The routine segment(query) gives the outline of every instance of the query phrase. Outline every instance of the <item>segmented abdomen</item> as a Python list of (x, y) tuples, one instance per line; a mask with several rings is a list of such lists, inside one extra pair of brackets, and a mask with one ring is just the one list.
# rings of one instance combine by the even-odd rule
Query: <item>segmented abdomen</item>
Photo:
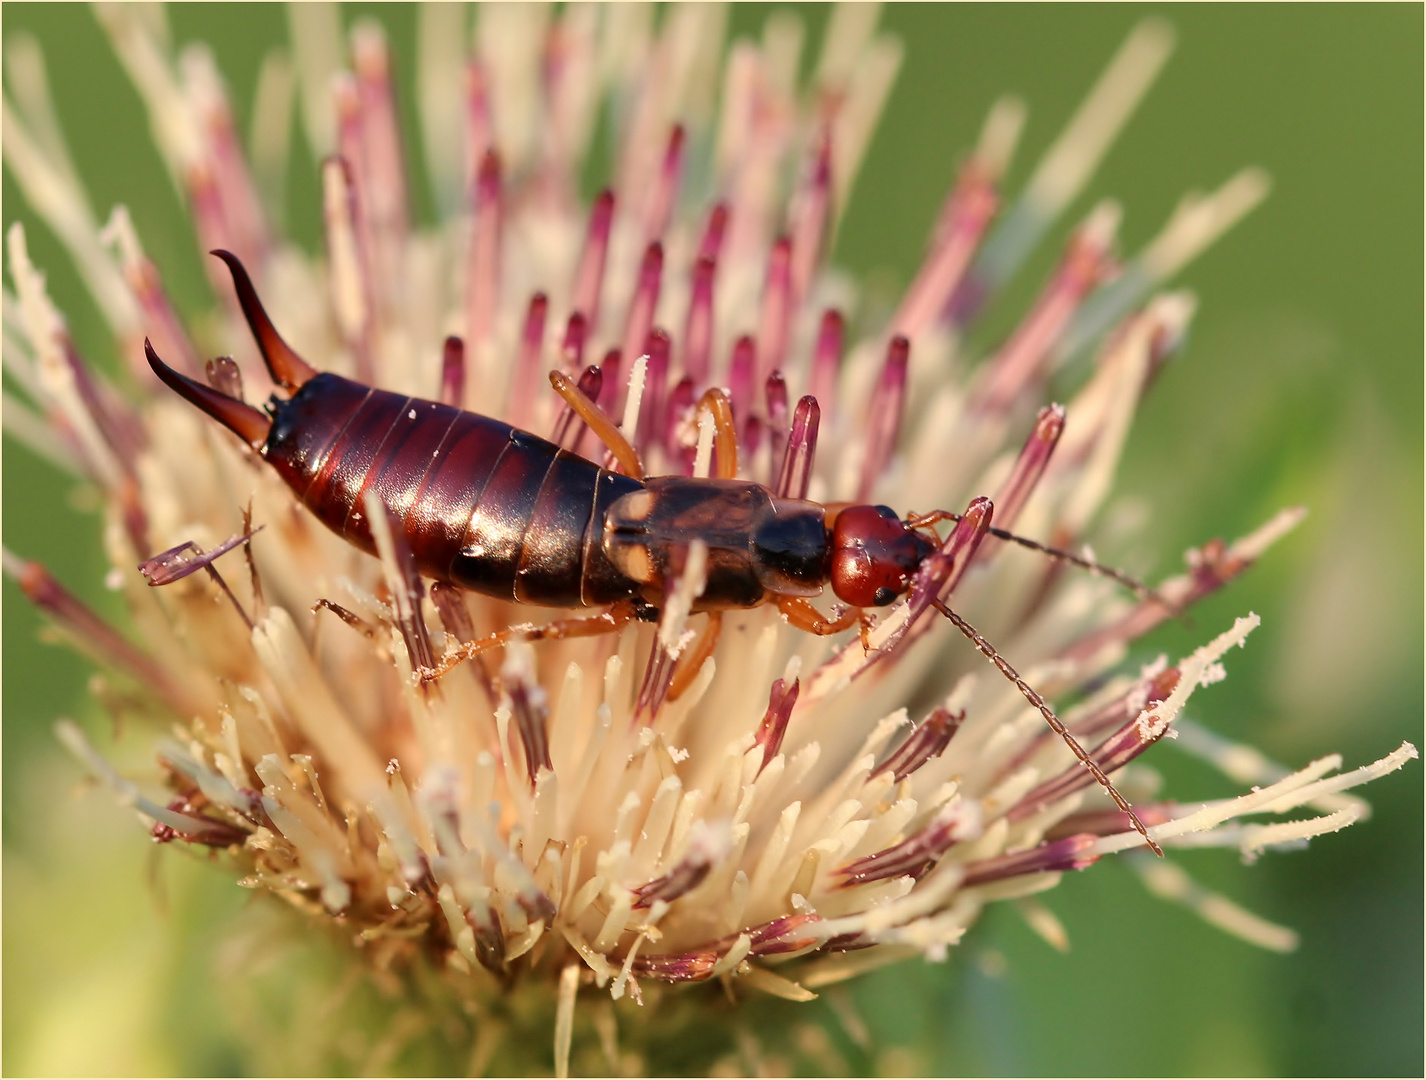
[(394, 518), (422, 573), (490, 596), (558, 607), (603, 604), (632, 595), (638, 587), (607, 560), (601, 542), (602, 524), (609, 505), (642, 485), (501, 422), (435, 402), (369, 388), (328, 372), (309, 379), (290, 401), (279, 403), (263, 454), (317, 517), (345, 539), (370, 552), (375, 550), (362, 499), (375, 491)]

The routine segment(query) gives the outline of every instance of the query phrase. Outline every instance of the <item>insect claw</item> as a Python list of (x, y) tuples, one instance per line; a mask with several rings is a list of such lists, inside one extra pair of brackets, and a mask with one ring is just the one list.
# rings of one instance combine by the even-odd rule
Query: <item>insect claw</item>
[(274, 381), (284, 389), (295, 390), (318, 373), (309, 365), (281, 338), (266, 312), (242, 263), (234, 254), (222, 249), (215, 249), (209, 253), (225, 262), (231, 274), (239, 304), (257, 342), (265, 363)]
[(202, 411), (222, 423), (256, 450), (266, 442), (271, 425), (269, 417), (259, 410), (239, 400), (185, 376), (169, 367), (158, 357), (149, 340), (145, 338), (145, 354), (152, 370), (169, 387)]

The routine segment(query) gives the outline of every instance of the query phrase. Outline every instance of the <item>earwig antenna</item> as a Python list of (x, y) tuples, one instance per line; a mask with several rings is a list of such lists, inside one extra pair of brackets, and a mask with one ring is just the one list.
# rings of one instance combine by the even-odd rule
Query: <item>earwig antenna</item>
[(1117, 790), (1099, 765), (1084, 749), (1037, 691), (1033, 689), (989, 642), (965, 620), (937, 598), (932, 598), (932, 605), (950, 620), (967, 639), (1000, 670), (1002, 674), (1018, 688), (1027, 701), (1039, 711), (1049, 725), (1112, 798), (1120, 810), (1127, 815), (1135, 829), (1141, 834), (1150, 848), (1157, 855), (1163, 858), (1164, 852), (1147, 830), (1130, 805)]
[[(1054, 560), (1070, 564), (1123, 585), (1142, 600), (1154, 602), (1164, 607), (1176, 618), (1184, 616), (1183, 610), (1168, 600), (1155, 590), (1122, 570), (1100, 563), (1068, 550), (1051, 546), (991, 525), (986, 530), (990, 535), (1045, 555)], [(941, 521), (959, 523), (961, 515), (951, 512), (938, 510), (925, 515), (911, 515), (905, 523), (911, 528), (927, 527)]]

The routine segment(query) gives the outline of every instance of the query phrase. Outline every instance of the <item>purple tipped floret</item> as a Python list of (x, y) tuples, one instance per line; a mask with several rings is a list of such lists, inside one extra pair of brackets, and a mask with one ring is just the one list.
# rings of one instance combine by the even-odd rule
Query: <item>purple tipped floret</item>
[[(655, 954), (638, 953), (631, 964), (631, 972), (639, 976), (667, 982), (686, 982), (701, 981), (712, 977), (717, 963), (736, 943), (741, 934), (733, 933), (718, 939), (699, 949), (677, 953)], [(782, 954), (809, 949), (823, 942), (825, 936), (816, 929), (823, 921), (823, 917), (814, 913), (780, 916), (741, 932), (749, 938), (751, 956)]]
[[(1171, 666), (1149, 678), (1139, 680), (1122, 695), (1076, 721), (1072, 731), (1076, 738), (1082, 740), (1109, 730), (1117, 729), (1144, 709), (1157, 705), (1167, 698), (1177, 686), (1181, 673), (1179, 667)], [(1027, 764), (1051, 740), (1060, 738), (1050, 729), (1046, 728), (1014, 755), (1006, 760), (999, 770), (997, 779), (1004, 779)], [(1011, 810), (1012, 820), (1017, 811)]]
[(963, 802), (956, 802), (943, 809), (925, 826), (906, 840), (868, 856), (852, 861), (838, 870), (844, 888), (896, 877), (909, 876), (919, 879), (956, 843), (971, 836), (978, 831), (979, 817), (967, 811)]
[(406, 533), (390, 509), (382, 505), (380, 510), (386, 515), (389, 534), (392, 542), (392, 555), (400, 575), (399, 591), (392, 598), (396, 624), (402, 636), (412, 668), (429, 669), (435, 665), (435, 653), (423, 615), (422, 604), (425, 589)]
[[(463, 644), (475, 639), (476, 635), (473, 621), (466, 604), (464, 591), (445, 582), (436, 581), (431, 583), (429, 592), (430, 598), (440, 617), (441, 623), (447, 633)], [(499, 695), (482, 656), (476, 656), (462, 666), (470, 670), (481, 685), (492, 708), (498, 705)]]
[(451, 335), (445, 339), (443, 346), (440, 399), (442, 403), (459, 408), (463, 403), (466, 379), (465, 350), (463, 341), (459, 336)]
[(823, 312), (813, 352), (811, 374), (809, 382), (810, 392), (826, 415), (831, 416), (835, 408), (837, 384), (839, 379), (845, 328), (843, 315), (836, 308), (828, 308)]
[(660, 172), (651, 190), (645, 209), (644, 223), (646, 240), (650, 242), (661, 240), (666, 229), (677, 201), (684, 154), (685, 134), (683, 125), (676, 125), (672, 129)]
[[(142, 321), (160, 352), (175, 359), (175, 367), (188, 374), (196, 374), (200, 367), (197, 352), (182, 321), (172, 307), (157, 269), (150, 259), (140, 256), (136, 262), (126, 262), (124, 268), (125, 277), (142, 310)], [(129, 359), (133, 355), (126, 350), (124, 358)]]
[[(390, 258), (399, 254), (408, 229), (408, 203), (405, 158), (390, 75), (390, 59), (385, 36), (378, 32), (359, 32), (353, 35), (353, 59), (356, 72), (361, 121), (363, 210), (379, 248), (379, 254), (391, 270)], [(395, 273), (381, 276), (388, 280), (397, 280)]]
[(1052, 404), (1042, 408), (1010, 475), (995, 498), (998, 526), (1010, 529), (1043, 475), (1064, 430), (1066, 411), (1062, 405)]
[[(1060, 821), (1045, 834), (1046, 840), (1055, 841), (1086, 833), (1101, 837), (1136, 831), (1133, 823), (1128, 815), (1116, 809), (1106, 809), (1076, 813)], [(1157, 803), (1136, 803), (1133, 812), (1143, 825), (1150, 828), (1166, 823), (1178, 816), (1178, 803), (1166, 801)]]
[(487, 79), (484, 68), (479, 60), (471, 59), (466, 66), (464, 117), (467, 155), (467, 174), (468, 186), (474, 184), (486, 154), (492, 147), (493, 141), (491, 113)]
[(255, 530), (234, 536), (205, 553), (192, 541), (188, 541), (153, 556), (138, 565), (138, 569), (151, 587), (166, 585), (182, 579), (199, 570), (208, 568), (212, 562), (227, 552), (251, 539), (263, 526)]
[(528, 425), (543, 368), (543, 348), (548, 301), (544, 293), (537, 292), (531, 298), (521, 336), (520, 348), (507, 402), (507, 409), (515, 426), (524, 427)]
[(78, 351), (68, 333), (61, 331), (62, 352), (76, 391), (103, 440), (113, 452), (119, 465), (130, 478), (134, 478), (137, 456), (146, 444), (147, 438), (142, 422), (122, 398), (92, 370)]
[(155, 842), (166, 843), (176, 840), (218, 848), (225, 848), (244, 843), (249, 835), (248, 831), (228, 822), (212, 818), (204, 814), (188, 795), (180, 795), (169, 802), (164, 808), (164, 816), (151, 827), (150, 835)]
[(756, 346), (751, 336), (743, 335), (735, 342), (730, 358), (727, 380), (730, 401), (736, 421), (742, 427), (751, 414), (756, 363)]
[(1080, 870), (1092, 865), (1100, 856), (1090, 851), (1099, 838), (1091, 834), (1081, 834), (1045, 843), (1028, 850), (994, 857), (967, 864), (963, 888), (982, 883), (1031, 873)]
[(770, 372), (781, 368), (785, 357), (792, 307), (791, 280), (792, 240), (784, 235), (774, 243), (770, 255), (763, 294), (757, 341), (760, 366), (759, 380), (764, 379)]
[(494, 149), (488, 149), (482, 158), (474, 187), (474, 224), (468, 257), (466, 310), (469, 340), (475, 346), (487, 341), (493, 332), (499, 299), (501, 234), (503, 221), (501, 164), (500, 157)]
[(644, 347), (647, 363), (636, 434), (638, 447), (642, 452), (651, 447), (664, 445), (667, 417), (665, 402), (667, 386), (671, 341), (667, 332), (655, 327), (650, 333)]
[(139, 564), (138, 569), (151, 587), (167, 585), (182, 579), (202, 568), (227, 597), (250, 631), (254, 623), (222, 576), (212, 564), (216, 559), (234, 548), (249, 541), (258, 529), (234, 536), (205, 553), (192, 541), (188, 541), (155, 555)]
[(685, 444), (681, 437), (685, 423), (693, 409), (696, 390), (691, 377), (686, 375), (675, 384), (668, 397), (665, 426), (666, 438), (665, 448), (670, 462), (685, 476), (691, 476), (696, 454), (696, 447)]
[(601, 293), (616, 198), (611, 190), (605, 189), (596, 198), (591, 208), (588, 228), (584, 246), (576, 272), (572, 294), (572, 309), (584, 315), (590, 334), (597, 328)]
[(4, 555), (5, 571), (15, 579), (29, 601), (52, 619), (87, 651), (111, 666), (130, 675), (141, 685), (159, 693), (177, 714), (186, 716), (204, 712), (205, 706), (172, 678), (168, 670), (127, 640), (112, 626), (59, 583), (45, 567), (38, 563), (17, 558), (6, 551)]
[(794, 412), (791, 429), (775, 491), (779, 496), (806, 500), (812, 477), (820, 418), (820, 409), (816, 397), (808, 395), (801, 398)]
[(1091, 288), (1105, 277), (1110, 267), (1110, 235), (1082, 227), (1071, 239), (1057, 270), (1029, 312), (983, 371), (973, 398), (977, 407), (989, 411), (1002, 411), (1011, 405), (1042, 377), (1057, 344)]
[(1219, 538), (1198, 549), (1191, 550), (1185, 555), (1191, 571), (1191, 583), (1188, 589), (1175, 592), (1165, 599), (1172, 601), (1172, 607), (1160, 598), (1151, 597), (1143, 600), (1118, 621), (1084, 636), (1064, 650), (1061, 657), (1075, 664), (1099, 654), (1108, 644), (1135, 641), (1166, 620), (1226, 585), (1253, 564), (1253, 560), (1236, 554)]
[(617, 347), (607, 350), (599, 367), (601, 372), (601, 384), (600, 397), (593, 400), (608, 412), (613, 412), (615, 402), (620, 393), (621, 379), (622, 353)]
[(683, 363), (684, 373), (693, 379), (695, 385), (701, 387), (707, 384), (713, 333), (713, 291), (717, 265), (713, 256), (700, 256), (694, 267), (688, 312), (685, 325)]
[(923, 263), (905, 294), (891, 324), (894, 332), (913, 338), (933, 324), (946, 308), (957, 288), (964, 279), (982, 237), (998, 205), (998, 197), (993, 184), (982, 168), (973, 159), (964, 168), (942, 214), (943, 227), (939, 227)]
[(695, 852), (684, 858), (667, 873), (633, 890), (636, 897), (634, 905), (635, 909), (647, 909), (657, 901), (671, 902), (693, 890), (706, 878), (712, 867), (712, 862), (706, 853)]
[(548, 709), (544, 702), (545, 693), (537, 686), (532, 686), (521, 677), (505, 680), (505, 688), (509, 697), (511, 714), (523, 748), (527, 777), (533, 791), (540, 769), (552, 769), (547, 730)]
[(186, 96), (201, 134), (199, 155), (187, 169), (190, 184), (210, 186), (222, 226), (221, 243), (259, 264), (269, 248), (269, 230), (256, 185), (235, 126), (226, 90), (214, 72), (195, 56), (185, 54), (180, 61)]
[(876, 483), (888, 466), (895, 451), (902, 419), (909, 362), (909, 340), (899, 335), (892, 338), (888, 346), (885, 362), (868, 413), (866, 446), (861, 477), (856, 496), (858, 502), (869, 502)]
[(771, 685), (768, 706), (756, 732), (755, 743), (763, 749), (762, 763), (759, 767), (759, 774), (779, 752), (791, 714), (800, 692), (800, 681), (795, 679), (789, 688), (780, 677)]
[(343, 336), (355, 352), (356, 372), (359, 381), (370, 383), (375, 379), (372, 351), (373, 316), (375, 308), (375, 291), (371, 269), (372, 243), (371, 231), (362, 215), (362, 202), (350, 158), (335, 155), (323, 163), (324, 180), (330, 170), (339, 176), (344, 198), (334, 204), (324, 203), (323, 214), (329, 264), (335, 264), (339, 257), (339, 238), (345, 236), (352, 240), (352, 260), (358, 280), (357, 290), (362, 298), (360, 326), (350, 326), (339, 320)]
[(819, 140), (816, 157), (800, 199), (792, 236), (792, 259), (791, 280), (792, 304), (795, 309), (807, 295), (820, 257), (831, 201), (831, 131), (827, 127)]
[(571, 373), (582, 369), (584, 349), (586, 343), (588, 322), (586, 317), (581, 311), (573, 311), (569, 317), (561, 345), (561, 365), (564, 370)]
[[(1143, 724), (1136, 715), (1088, 753), (1105, 775), (1110, 775), (1140, 755), (1168, 732), (1170, 725), (1162, 723), (1152, 712)], [(1033, 789), (1009, 813), (1010, 820), (1020, 820), (1094, 783), (1095, 777), (1080, 763), (1076, 762), (1061, 773)]]
[(954, 713), (942, 706), (936, 709), (920, 724), (911, 730), (903, 741), (876, 769), (872, 776), (890, 772), (894, 782), (899, 783), (929, 761), (937, 757), (946, 749), (965, 717), (964, 710)]
[(767, 424), (770, 443), (770, 457), (771, 467), (775, 472), (771, 480), (775, 480), (780, 471), (788, 429), (788, 394), (786, 380), (781, 371), (774, 370), (767, 378), (765, 389)]
[(707, 258), (716, 261), (721, 250), (727, 227), (729, 215), (727, 204), (720, 202), (713, 207), (699, 245), (698, 254), (699, 259)]
[[(629, 307), (621, 343), (621, 354), (631, 362), (639, 355), (651, 329), (660, 293), (663, 264), (663, 249), (661, 243), (653, 242), (648, 245), (640, 265), (637, 283)], [(615, 416), (621, 410), (626, 387), (616, 381), (612, 387), (617, 392), (614, 398)]]
[(740, 438), (743, 454), (750, 459), (756, 455), (761, 445), (765, 423), (757, 416), (752, 414), (742, 425), (742, 432)]

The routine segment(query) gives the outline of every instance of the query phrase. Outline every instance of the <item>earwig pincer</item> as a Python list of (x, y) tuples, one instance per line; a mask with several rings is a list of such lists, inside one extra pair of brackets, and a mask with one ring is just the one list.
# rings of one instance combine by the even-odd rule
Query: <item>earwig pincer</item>
[[(1109, 568), (990, 526), (990, 500), (977, 499), (964, 516), (941, 511), (904, 520), (884, 505), (825, 505), (775, 493), (759, 483), (737, 479), (731, 415), (718, 391), (709, 391), (720, 443), (719, 477), (643, 476), (636, 451), (576, 383), (559, 372), (550, 377), (555, 389), (604, 442), (623, 471), (614, 471), (509, 424), (443, 403), (378, 389), (310, 366), (279, 336), (238, 258), (216, 250), (232, 274), (236, 296), (275, 384), (291, 396), (271, 398), (266, 412), (169, 368), (146, 341), (147, 362), (166, 385), (250, 444), (323, 524), (361, 550), (377, 549), (366, 507), (374, 494), (423, 576), (492, 597), (559, 608), (603, 608), (594, 617), (560, 620), (544, 628), (507, 630), (457, 648), (425, 675), (435, 677), (482, 650), (513, 640), (607, 633), (635, 619), (657, 619), (695, 541), (706, 546), (705, 579), (691, 609), (711, 614), (775, 603), (794, 626), (823, 635), (857, 626), (865, 608), (884, 607), (909, 593), (944, 614), (1039, 710), (1157, 853), (1158, 847), (1094, 760), (1079, 746), (1047, 704), (974, 629), (946, 605), (947, 580), (964, 569), (981, 537), (993, 535), (1106, 574), (1151, 597), (1144, 587)], [(846, 610), (827, 618), (808, 602), (829, 586)], [(944, 545), (930, 526), (944, 520), (957, 522), (957, 532)]]

